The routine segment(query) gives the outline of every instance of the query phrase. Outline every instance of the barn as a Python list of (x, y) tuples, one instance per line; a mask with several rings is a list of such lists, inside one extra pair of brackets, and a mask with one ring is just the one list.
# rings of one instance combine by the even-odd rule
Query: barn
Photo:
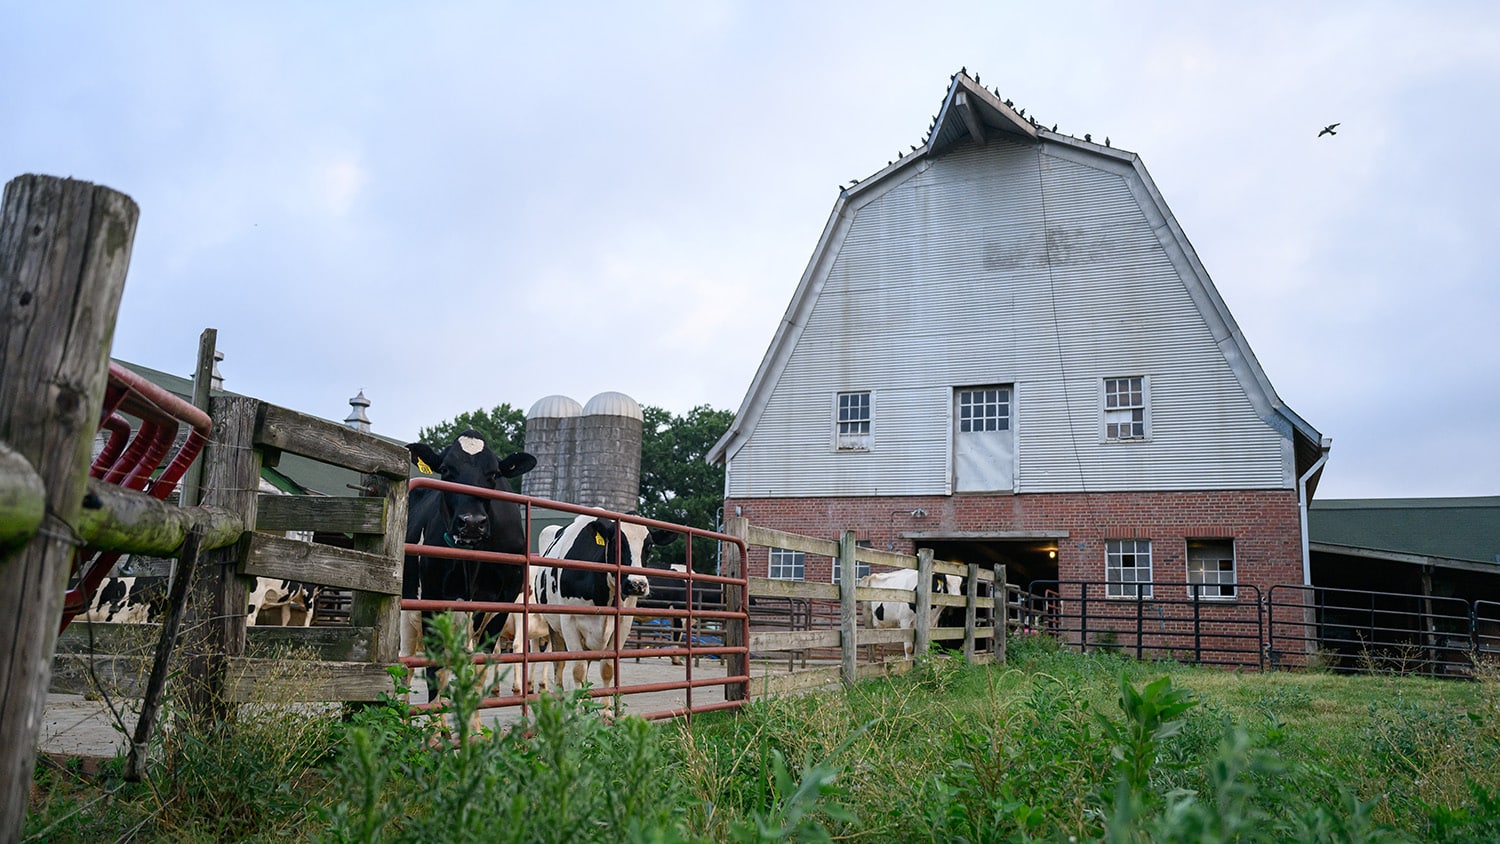
[[(725, 512), (767, 527), (819, 537), (852, 528), (861, 543), (908, 553), (928, 547), (942, 560), (1006, 566), (1008, 582), (1023, 589), (1055, 588), (1059, 582), (1095, 582), (1102, 600), (1188, 594), (1219, 601), (1250, 601), (1270, 585), (1308, 583), (1307, 513), (1332, 443), (1281, 400), (1137, 153), (1048, 129), (962, 71), (953, 77), (929, 132), (912, 151), (841, 192), (733, 422), (707, 458), (726, 467)], [(750, 575), (826, 581), (836, 577), (826, 561), (771, 549), (749, 560)]]

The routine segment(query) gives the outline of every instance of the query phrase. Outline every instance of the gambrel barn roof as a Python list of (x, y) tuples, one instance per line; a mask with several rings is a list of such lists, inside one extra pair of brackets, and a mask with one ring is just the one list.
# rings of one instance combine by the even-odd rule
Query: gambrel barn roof
[[(880, 200), (894, 187), (929, 169), (938, 159), (998, 140), (1037, 149), (1043, 156), (1117, 174), (1126, 185), (1203, 320), (1258, 417), (1292, 441), (1297, 477), (1314, 468), (1327, 445), (1318, 431), (1280, 400), (1183, 232), (1136, 154), (1051, 131), (1033, 121), (964, 71), (955, 75), (923, 145), (841, 192), (813, 254), (729, 430), (708, 453), (709, 462), (728, 463), (753, 433), (814, 309), (860, 209)], [(1050, 229), (1041, 251), (1053, 249)], [(1309, 481), (1309, 496), (1317, 480), (1316, 472)], [(972, 255), (976, 265), (986, 256)]]

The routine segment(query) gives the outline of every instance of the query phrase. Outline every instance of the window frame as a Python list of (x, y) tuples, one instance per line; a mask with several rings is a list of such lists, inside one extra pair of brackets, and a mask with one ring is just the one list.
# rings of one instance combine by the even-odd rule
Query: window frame
[[(1148, 442), (1152, 439), (1151, 380), (1146, 374), (1133, 375), (1115, 375), (1102, 377), (1098, 382), (1099, 430), (1100, 441), (1106, 443), (1125, 443)], [(1110, 400), (1120, 394), (1118, 390), (1111, 390), (1111, 386), (1119, 382), (1132, 382), (1139, 381), (1140, 404), (1110, 407)], [(1111, 425), (1122, 425), (1118, 418), (1111, 419), (1111, 414), (1118, 415), (1139, 410), (1140, 418), (1137, 422), (1134, 416), (1124, 424), (1140, 426), (1141, 435), (1119, 436), (1117, 428), (1115, 435), (1111, 435)], [(1126, 384), (1127, 395), (1133, 398), (1136, 392), (1134, 384)]]
[[(833, 445), (835, 451), (855, 453), (869, 452), (873, 450), (874, 437), (875, 393), (871, 390), (842, 390), (835, 393), (833, 399)], [(853, 418), (845, 419), (845, 398), (863, 396), (864, 419)], [(860, 434), (845, 433), (844, 425), (855, 425), (864, 424), (864, 432)]]
[[(1236, 544), (1233, 538), (1219, 537), (1190, 537), (1185, 540), (1184, 564), (1189, 599), (1197, 596), (1200, 601), (1232, 601), (1238, 598), (1237, 581), (1238, 569)], [(1229, 554), (1227, 561), (1223, 556), (1213, 557), (1220, 566), (1212, 573), (1219, 578), (1211, 582), (1206, 579), (1207, 571), (1200, 567), (1195, 581), (1194, 562), (1206, 562), (1208, 557), (1200, 553), (1195, 554), (1195, 544), (1199, 546), (1199, 550), (1210, 545), (1227, 546)], [(1229, 563), (1227, 584), (1222, 578), (1226, 571), (1223, 567), (1224, 562)], [(1194, 589), (1195, 584), (1205, 588)], [(1216, 588), (1217, 594), (1209, 593)]]
[[(806, 556), (804, 552), (789, 549), (772, 547), (768, 549), (768, 562), (767, 575), (769, 579), (796, 581), (805, 581), (806, 563)], [(788, 570), (796, 572), (794, 576), (787, 573)], [(789, 560), (780, 558), (791, 558)]]
[[(871, 564), (861, 560), (856, 560), (856, 579), (868, 576), (871, 572)], [(840, 583), (841, 569), (841, 559), (835, 555), (832, 559), (832, 583), (836, 584)], [(869, 540), (857, 540), (856, 545), (859, 547), (868, 548), (873, 546)]]
[[(1152, 541), (1148, 539), (1132, 538), (1107, 538), (1105, 542), (1105, 567), (1106, 599), (1149, 600), (1153, 598), (1152, 578), (1153, 570)], [(1127, 569), (1122, 563), (1128, 554), (1132, 563), (1128, 568), (1132, 573), (1131, 579), (1125, 580), (1124, 573)], [(1139, 563), (1142, 556), (1146, 559), (1144, 567)], [(1139, 576), (1143, 568), (1145, 573), (1144, 580)], [(1126, 551), (1127, 542), (1130, 550)]]
[[(982, 433), (1010, 431), (1014, 428), (1014, 385), (1006, 383), (953, 388), (953, 408), (955, 424), (954, 433)], [(975, 407), (1003, 409), (1003, 415), (965, 416), (964, 410)], [(999, 393), (993, 401), (986, 399), (979, 402), (971, 402), (966, 406), (964, 399), (965, 394), (977, 394), (980, 393)], [(997, 422), (994, 428), (964, 428), (976, 420)]]

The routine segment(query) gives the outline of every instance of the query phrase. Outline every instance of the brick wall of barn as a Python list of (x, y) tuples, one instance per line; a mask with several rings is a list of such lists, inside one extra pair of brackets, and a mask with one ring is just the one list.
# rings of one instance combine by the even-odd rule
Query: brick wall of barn
[[(1301, 583), (1302, 571), (1299, 514), (1294, 490), (1230, 490), (1220, 491), (935, 496), (791, 498), (733, 498), (726, 501), (725, 513), (741, 512), (754, 525), (822, 538), (837, 539), (841, 530), (855, 530), (857, 538), (878, 547), (914, 554), (914, 541), (901, 534), (945, 535), (1068, 531), (1068, 538), (1058, 540), (1059, 580), (1105, 580), (1105, 540), (1126, 538), (1151, 539), (1153, 576), (1157, 581), (1186, 582), (1186, 539), (1191, 538), (1234, 539), (1238, 583), (1260, 586)], [(808, 556), (805, 562), (806, 581), (831, 582), (832, 560)], [(767, 549), (751, 549), (749, 575), (767, 576)], [(918, 520), (892, 517), (892, 513), (921, 509), (927, 514)]]

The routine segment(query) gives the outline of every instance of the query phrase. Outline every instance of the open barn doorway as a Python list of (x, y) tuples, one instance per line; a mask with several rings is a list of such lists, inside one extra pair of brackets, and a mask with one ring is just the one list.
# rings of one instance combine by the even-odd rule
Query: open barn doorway
[(1030, 624), (1021, 616), (1030, 616), (1032, 606), (1044, 600), (1044, 596), (1030, 596), (1033, 582), (1054, 582), (1058, 580), (1058, 537), (924, 537), (915, 539), (916, 548), (932, 548), (934, 558), (962, 564), (976, 564), (987, 569), (1004, 564), (1006, 583), (1010, 589), (1008, 620), (1010, 624)]
[(972, 563), (988, 568), (1002, 564), (1006, 566), (1006, 579), (1009, 584), (1025, 589), (1034, 581), (1054, 581), (1058, 579), (1058, 539), (1045, 537), (1023, 538), (951, 538), (933, 537), (916, 539), (916, 548), (931, 548), (935, 558), (962, 564)]

